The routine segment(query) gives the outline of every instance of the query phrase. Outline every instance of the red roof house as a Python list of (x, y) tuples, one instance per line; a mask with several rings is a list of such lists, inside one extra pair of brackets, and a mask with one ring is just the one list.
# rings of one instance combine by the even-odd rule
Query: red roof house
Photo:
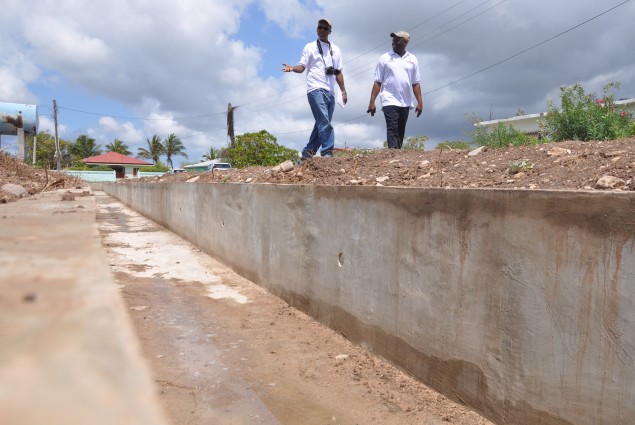
[(104, 165), (113, 168), (116, 172), (116, 178), (123, 178), (136, 177), (140, 168), (155, 165), (152, 163), (136, 158), (131, 157), (115, 152), (106, 152), (108, 153), (80, 160), (84, 163), (92, 165)]

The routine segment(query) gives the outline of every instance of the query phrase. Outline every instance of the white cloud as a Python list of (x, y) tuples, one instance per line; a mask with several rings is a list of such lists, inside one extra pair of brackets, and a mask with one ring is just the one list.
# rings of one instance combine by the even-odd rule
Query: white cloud
[(26, 26), (26, 35), (28, 40), (46, 62), (74, 69), (76, 73), (85, 67), (102, 67), (112, 60), (112, 52), (103, 40), (91, 35), (80, 26), (81, 22), (57, 18), (50, 16), (37, 15), (32, 18), (31, 25)]
[(8, 68), (4, 67), (0, 67), (0, 99), (12, 103), (27, 103), (32, 104), (35, 97), (29, 90), (25, 80), (21, 78), (19, 74)]
[(318, 16), (322, 17), (317, 9), (311, 9), (309, 5), (296, 0), (260, 0), (260, 6), (269, 20), (284, 29), (287, 35), (293, 37), (299, 37), (307, 26), (312, 27), (317, 24)]
[(99, 135), (98, 143), (110, 143), (117, 139), (121, 140), (130, 146), (131, 145), (140, 144), (145, 141), (143, 136), (144, 132), (138, 129), (130, 122), (121, 123), (111, 117), (103, 117), (99, 119), (99, 129), (92, 129), (93, 133)]
[[(474, 112), (499, 118), (513, 115), (518, 107), (530, 112), (545, 111), (548, 99), (558, 100), (558, 86), (580, 81), (596, 91), (611, 80), (623, 83), (617, 97), (635, 97), (635, 60), (628, 52), (628, 40), (635, 39), (635, 3), (631, 3), (536, 48), (484, 71), (479, 71), (578, 24), (610, 7), (594, 0), (579, 0), (575, 6), (541, 0), (530, 2), (505, 2), (480, 16), (475, 15), (499, 2), (490, 2), (470, 12), (482, 2), (474, 0), (449, 4), (430, 0), (394, 0), (389, 6), (378, 0), (238, 0), (226, 3), (219, 0), (112, 0), (108, 2), (5, 0), (0, 18), (0, 101), (47, 104), (54, 98), (67, 107), (110, 115), (111, 119), (77, 115), (65, 110), (59, 125), (68, 127), (65, 133), (88, 132), (103, 144), (118, 138), (133, 146), (142, 145), (153, 133), (165, 138), (170, 132), (181, 136), (193, 160), (212, 147), (223, 147), (227, 142), (224, 112), (229, 102), (236, 106), (236, 132), (267, 130), (288, 146), (299, 150), (305, 145), (314, 122), (306, 100), (305, 75), (279, 73), (279, 62), (297, 60), (304, 43), (314, 40), (317, 18), (327, 17), (333, 21), (331, 40), (342, 48), (349, 103), (344, 110), (335, 108), (336, 145), (379, 146), (385, 138), (385, 125), (381, 111), (373, 119), (366, 116), (374, 66), (380, 54), (390, 49), (389, 32), (404, 29), (413, 35), (409, 48), (420, 60), (424, 93), (424, 116), (408, 120), (407, 135), (428, 135), (431, 140), (464, 139), (465, 115)], [(267, 21), (245, 29), (245, 13), (267, 16)], [(113, 118), (131, 115), (152, 121)], [(40, 128), (50, 125), (49, 118), (42, 118)], [(440, 87), (474, 74), (459, 83)], [(125, 113), (111, 109), (118, 104)], [(278, 69), (267, 69), (273, 61)], [(265, 38), (274, 32), (280, 36)]]

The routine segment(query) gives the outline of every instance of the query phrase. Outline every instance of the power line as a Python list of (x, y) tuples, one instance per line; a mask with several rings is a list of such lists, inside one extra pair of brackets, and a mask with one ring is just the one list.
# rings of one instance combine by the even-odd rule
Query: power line
[[(560, 33), (538, 43), (517, 53), (468, 75), (427, 92), (423, 93), (425, 95), (433, 93), (454, 84), (469, 78), (490, 69), (527, 52), (574, 30), (618, 8), (631, 1), (632, 0), (626, 0), (621, 3), (594, 16)], [(368, 115), (366, 114), (355, 118), (335, 124), (336, 125), (356, 120)], [(281, 134), (292, 134), (301, 132), (312, 131), (310, 130), (305, 130), (289, 133), (278, 133)]]
[(185, 136), (179, 137), (181, 139), (199, 136), (204, 136), (210, 134), (208, 133), (213, 133), (221, 131), (226, 131), (226, 128), (224, 127), (222, 128), (218, 128), (216, 129), (203, 132), (199, 132)]
[[(338, 125), (357, 120), (361, 118), (365, 117), (369, 115), (368, 113), (361, 115), (350, 119), (338, 122), (333, 124), (334, 127)], [(276, 133), (276, 135), (286, 135), (302, 133), (312, 131), (312, 127), (311, 129), (292, 131), (294, 132)]]
[[(170, 120), (180, 121), (190, 119), (208, 118), (208, 117), (224, 115), (227, 112), (219, 112), (194, 116), (177, 117), (169, 118), (144, 118), (124, 116), (119, 116), (110, 114), (94, 112), (71, 108), (58, 105), (58, 109), (63, 109), (69, 111), (85, 114), (131, 120), (148, 121), (172, 121)], [(431, 17), (417, 24), (409, 29), (410, 31), (446, 13), (468, 0), (461, 0)], [(255, 101), (238, 106), (256, 105), (264, 100), (264, 103), (248, 111), (253, 112), (269, 108), (270, 105), (279, 103), (281, 99), (272, 101), (268, 99), (263, 99), (260, 101)], [(491, 0), (486, 0), (475, 7), (460, 15), (431, 31), (427, 34), (434, 32), (461, 17), (489, 2)], [(504, 0), (483, 12), (442, 33), (443, 34), (475, 18), (508, 0)], [(382, 46), (384, 42), (377, 46), (353, 58), (348, 62), (352, 62), (364, 56)], [(363, 68), (374, 62), (370, 62), (357, 69), (362, 71), (347, 77), (352, 79), (367, 70)], [(304, 85), (303, 81), (289, 88), (290, 89)], [(289, 100), (296, 100), (304, 97), (304, 95), (298, 95)], [(437, 34), (436, 37), (442, 34)]]
[[(424, 41), (415, 45), (420, 45), (452, 30), (472, 20), (493, 9), (508, 0), (502, 0), (502, 1), (453, 27)], [(438, 27), (424, 34), (424, 36), (432, 33), (446, 26), (452, 22), (460, 18), (477, 9), (490, 1), (491, 0), (487, 0)], [(347, 81), (360, 75), (369, 70), (368, 66), (376, 63), (376, 59), (375, 61), (366, 63), (352, 71), (353, 75), (346, 74)], [(255, 112), (266, 109), (273, 105), (280, 103), (280, 99), (277, 99), (272, 101), (270, 100), (256, 108), (249, 109), (249, 112)], [(409, 31), (437, 17), (467, 0), (463, 0), (431, 18), (409, 29)], [(356, 57), (351, 61), (355, 60), (375, 50), (384, 43)], [(303, 97), (306, 95), (300, 95), (288, 99), (287, 101), (293, 101)], [(291, 86), (290, 89), (298, 86), (302, 84)]]
[(92, 115), (100, 116), (104, 116), (121, 119), (137, 120), (146, 121), (155, 121), (184, 120), (191, 119), (204, 118), (213, 116), (224, 115), (226, 112), (221, 112), (201, 115), (195, 116), (177, 117), (169, 118), (141, 118), (137, 117), (117, 116), (109, 114), (99, 113), (80, 110), (70, 108), (66, 107), (58, 106), (58, 109), (62, 109), (70, 111)]
[[(508, 0), (503, 0), (498, 3), (484, 10), (473, 16), (446, 30), (417, 43), (413, 44), (413, 46), (419, 46), (427, 43), (434, 39), (451, 31), (475, 19), (506, 2)], [(448, 22), (432, 31), (427, 34), (429, 34), (442, 28), (454, 21), (462, 17), (475, 10), (484, 4), (484, 3), (471, 9), (465, 13)]]
[[(408, 31), (411, 31), (430, 21), (443, 14), (449, 11), (467, 0), (462, 0), (446, 9), (418, 24), (413, 27), (409, 28)], [(364, 56), (369, 53), (370, 53), (383, 46), (386, 43), (382, 43), (363, 53), (355, 57), (347, 62), (352, 62)], [(490, 0), (486, 0), (485, 2), (480, 5), (486, 3)]]
[[(429, 38), (412, 45), (413, 46), (420, 46), (440, 36), (457, 28), (462, 25), (471, 21), (497, 7), (503, 3), (504, 3), (508, 0), (503, 0), (498, 3), (456, 25), (444, 31)], [(458, 16), (438, 27), (428, 32), (423, 34), (424, 38), (427, 34), (431, 34), (482, 6), (490, 1), (488, 0), (484, 2)], [(346, 77), (351, 79), (365, 72), (369, 69), (368, 66), (376, 63), (376, 61), (366, 63), (366, 64), (361, 67), (357, 68), (352, 75)]]
[(474, 76), (510, 60), (559, 37), (592, 21), (622, 6), (632, 0), (626, 0), (621, 3), (570, 28), (558, 34), (540, 42), (515, 54), (508, 57), (495, 63), (470, 74), (425, 93), (424, 95), (430, 94)]
[[(408, 29), (410, 31), (438, 17), (468, 0), (462, 0), (418, 24)], [(271, 105), (279, 103), (281, 99), (277, 99), (272, 101), (263, 99), (264, 100), (252, 102), (256, 104), (264, 101), (264, 103), (254, 109), (248, 110), (251, 112), (256, 112), (267, 108)], [(491, 0), (485, 0), (485, 1), (464, 13), (427, 33), (430, 33), (442, 28), (457, 19), (489, 2)], [(346, 62), (348, 64), (374, 51), (385, 44), (383, 42), (378, 45)], [(359, 73), (349, 76), (347, 70), (346, 78), (352, 78), (367, 70), (362, 68), (364, 68), (376, 61), (362, 65), (361, 67), (357, 67), (353, 72), (361, 69), (363, 70)], [(302, 81), (297, 84), (295, 84), (288, 88), (290, 90), (297, 87), (303, 86), (306, 82)], [(298, 96), (290, 99), (291, 100), (295, 100), (304, 96)], [(501, 3), (505, 1), (508, 0), (503, 0)]]
[[(626, 0), (570, 28), (497, 62), (465, 76), (429, 91), (422, 94), (426, 95), (430, 94), (470, 78), (481, 73), (504, 63), (566, 34), (630, 2), (632, 0)], [(58, 106), (59, 109), (63, 109), (75, 112), (101, 116), (110, 116), (114, 118), (147, 121), (156, 121), (181, 120), (202, 118), (214, 116), (225, 115), (225, 111), (221, 112), (185, 117), (163, 118), (144, 118), (117, 116), (80, 110)], [(438, 37), (478, 17), (503, 3), (508, 0), (503, 0), (495, 5), (464, 21), (434, 36), (414, 45), (420, 45), (428, 42), (434, 38)], [(411, 28), (415, 28), (444, 13), (467, 0), (462, 0), (431, 18)], [(433, 32), (445, 26), (468, 13), (483, 5), (486, 1), (453, 19), (444, 24), (431, 32)], [(250, 112), (266, 109), (271, 104), (279, 103), (280, 99), (273, 101), (268, 101), (255, 109), (251, 109)], [(359, 119), (369, 114), (365, 114), (336, 124), (335, 125), (341, 124)], [(286, 135), (311, 131), (311, 129), (277, 134)], [(352, 61), (357, 59), (376, 49), (374, 48), (352, 59)], [(367, 70), (363, 69), (361, 72), (352, 75), (347, 78), (352, 78)], [(238, 106), (245, 106), (259, 102), (255, 101)], [(294, 100), (305, 96), (303, 95), (291, 98)]]

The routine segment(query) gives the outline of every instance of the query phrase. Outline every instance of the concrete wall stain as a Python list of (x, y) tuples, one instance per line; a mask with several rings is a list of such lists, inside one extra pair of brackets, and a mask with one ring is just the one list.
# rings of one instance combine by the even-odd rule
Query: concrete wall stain
[[(167, 184), (159, 202), (149, 206), (156, 193), (141, 202), (133, 198), (133, 185), (106, 184), (108, 191), (167, 227), (178, 229), (186, 239), (200, 240), (201, 248), (255, 283), (286, 300), (291, 305), (395, 363), (440, 392), (470, 406), (499, 424), (585, 425), (627, 423), (635, 411), (628, 401), (634, 396), (635, 378), (631, 349), (635, 343), (634, 309), (635, 291), (627, 280), (635, 275), (635, 220), (631, 218), (635, 199), (632, 194), (485, 190), (428, 190), (401, 188)], [(196, 205), (186, 193), (198, 185), (210, 193), (198, 197), (200, 204), (207, 195), (218, 200), (241, 197), (240, 203), (227, 202), (219, 207)], [(185, 217), (200, 217), (204, 212), (214, 238), (204, 238), (183, 224)], [(202, 210), (193, 216), (166, 207), (179, 191), (186, 192), (181, 200)], [(261, 210), (277, 211), (261, 220)], [(336, 260), (341, 252), (346, 260), (341, 267)]]

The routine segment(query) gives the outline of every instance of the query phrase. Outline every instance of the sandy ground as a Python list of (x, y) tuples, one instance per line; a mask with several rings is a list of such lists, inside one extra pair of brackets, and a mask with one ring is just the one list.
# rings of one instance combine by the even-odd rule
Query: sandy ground
[(174, 424), (269, 424), (302, 425), (346, 424), (355, 425), (380, 424), (398, 425), (419, 424), (491, 424), (468, 408), (448, 400), (382, 359), (352, 344), (343, 337), (324, 327), (252, 283), (240, 277), (184, 240), (127, 208), (112, 198), (98, 192), (98, 223), (109, 261), (129, 310), (168, 416)]

